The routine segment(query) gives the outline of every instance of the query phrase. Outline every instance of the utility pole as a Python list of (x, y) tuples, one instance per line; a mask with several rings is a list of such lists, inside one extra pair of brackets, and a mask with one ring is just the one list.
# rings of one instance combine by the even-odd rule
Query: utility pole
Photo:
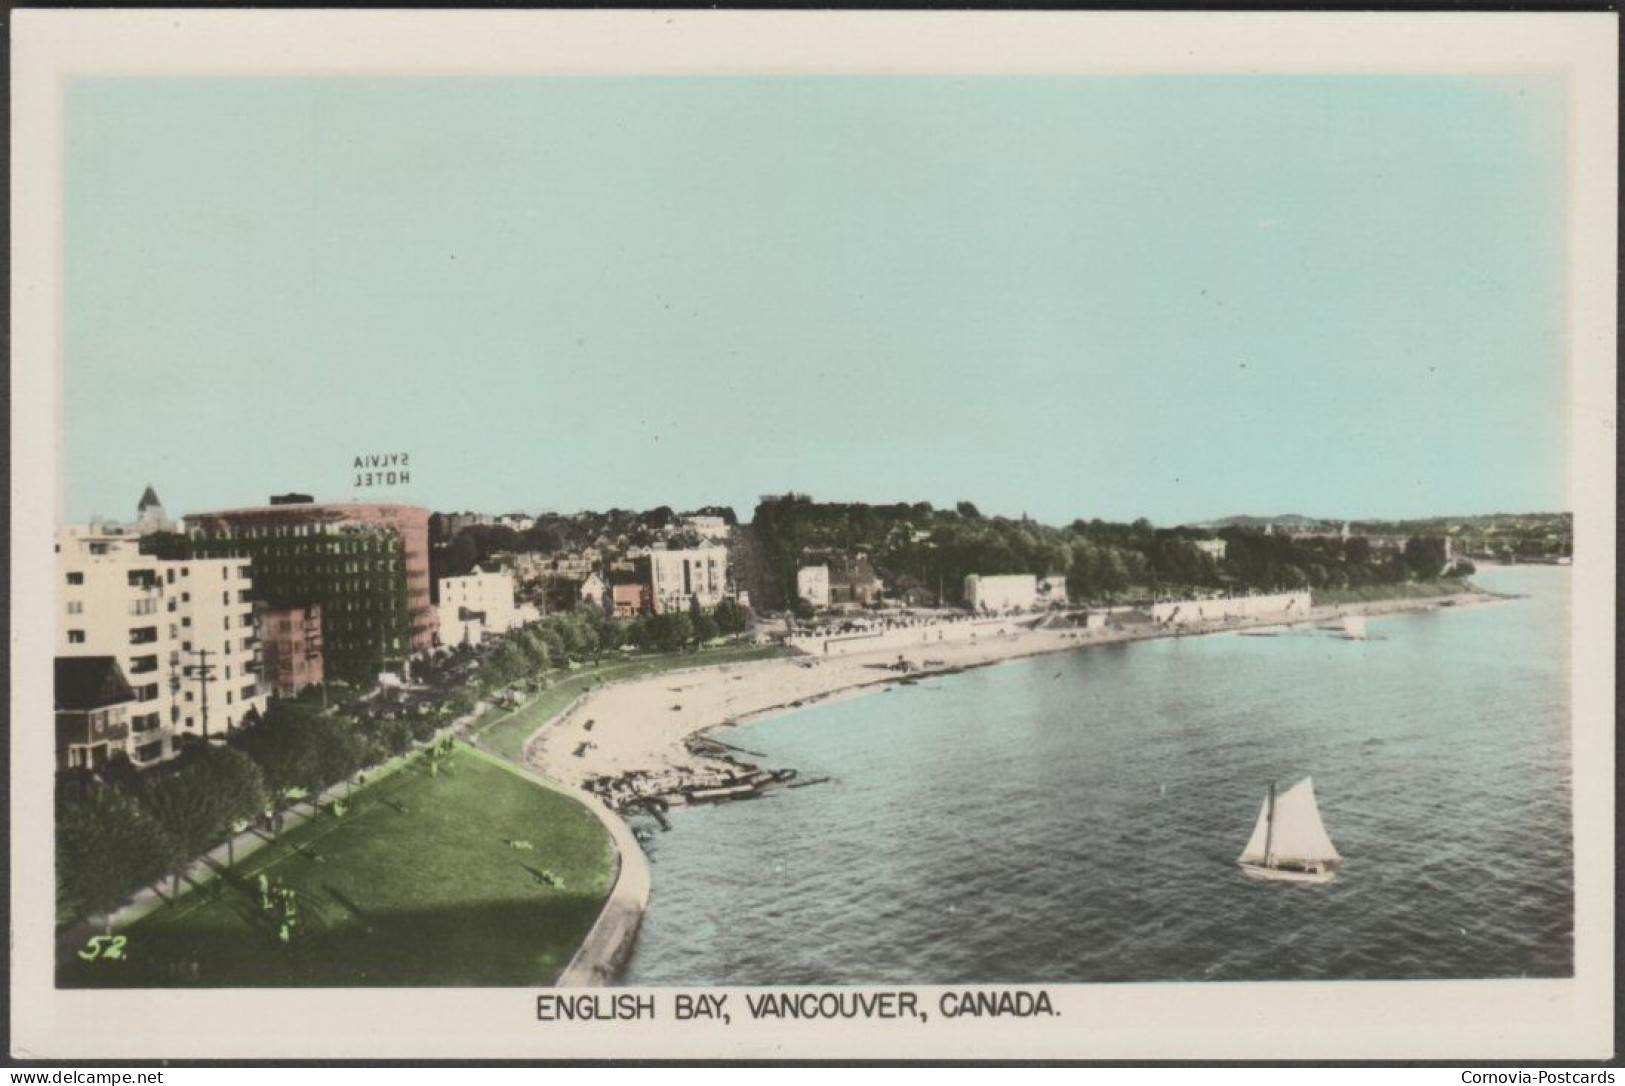
[(191, 654), (199, 657), (199, 662), (190, 668), (193, 675), (199, 679), (200, 687), (202, 738), (206, 743), (209, 737), (208, 722), (208, 707), (207, 688), (212, 675), (212, 665), (208, 665), (208, 657), (213, 654), (208, 650), (191, 650)]

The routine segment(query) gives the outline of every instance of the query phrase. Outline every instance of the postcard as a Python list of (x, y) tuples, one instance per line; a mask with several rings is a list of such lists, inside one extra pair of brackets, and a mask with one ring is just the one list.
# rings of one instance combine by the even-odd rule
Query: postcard
[(1613, 1051), (1616, 14), (488, 12), (153, 11), (17, 11), (12, 29), (11, 1056), (46, 1059), (1600, 1059)]

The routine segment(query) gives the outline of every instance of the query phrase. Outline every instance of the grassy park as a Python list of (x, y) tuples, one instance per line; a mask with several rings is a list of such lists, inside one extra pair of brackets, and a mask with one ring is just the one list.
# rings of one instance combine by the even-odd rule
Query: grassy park
[[(415, 756), (401, 769), (354, 791), (342, 816), (326, 812), (298, 826), (229, 871), (122, 929), (121, 956), (86, 962), (68, 955), (58, 977), (64, 987), (233, 986), (519, 986), (549, 984), (567, 962), (593, 923), (611, 884), (612, 847), (603, 827), (576, 800), (479, 751), (458, 749), (436, 762)], [(294, 936), (284, 943), (261, 895), (261, 875), (271, 887), (290, 890), (299, 912)]]
[(1404, 599), (1424, 599), (1448, 596), (1474, 591), (1474, 586), (1464, 578), (1447, 578), (1434, 580), (1403, 583), (1394, 583), (1342, 588), (1317, 588), (1312, 590), (1312, 603), (1317, 606), (1336, 605)]
[(697, 653), (682, 652), (641, 655), (584, 666), (575, 671), (558, 671), (550, 685), (514, 710), (490, 709), (469, 728), (483, 748), (509, 760), (520, 761), (524, 744), (545, 722), (568, 706), (575, 698), (596, 686), (611, 682), (639, 678), (679, 669), (770, 658), (785, 653), (781, 647), (742, 644), (710, 648)]

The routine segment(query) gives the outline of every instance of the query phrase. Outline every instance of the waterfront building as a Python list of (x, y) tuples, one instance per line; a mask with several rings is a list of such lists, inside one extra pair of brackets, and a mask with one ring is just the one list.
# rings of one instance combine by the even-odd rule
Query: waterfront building
[(257, 676), (261, 663), (249, 564), (237, 559), (161, 559), (141, 552), (139, 536), (96, 533), (75, 527), (59, 532), (56, 544), (60, 606), (56, 654), (65, 657), (107, 657), (113, 659), (135, 696), (122, 749), (136, 765), (149, 765), (172, 757), (176, 738), (183, 734), (216, 738), (264, 712), (266, 696)]
[(801, 567), (797, 573), (797, 597), (818, 609), (824, 609), (830, 607), (830, 572), (827, 565), (821, 564)]
[(193, 545), (199, 553), (247, 558), (254, 568), (256, 598), (273, 608), (315, 604), (320, 606), (325, 679), (370, 685), (383, 672), (403, 669), (412, 655), (431, 649), (439, 623), (431, 599), (429, 576), (428, 511), (420, 507), (391, 503), (313, 503), (305, 494), (273, 498), (271, 505), (187, 515), (186, 520)]
[(1277, 619), (1282, 621), (1307, 618), (1311, 608), (1311, 594), (1306, 591), (1223, 597), (1199, 600), (1176, 600), (1157, 602), (1150, 607), (1149, 617), (1160, 625), (1175, 626), (1241, 620)]
[(1036, 579), (1037, 605), (1041, 607), (1064, 607), (1070, 604), (1070, 600), (1065, 577), (1057, 574)]
[(714, 545), (708, 545), (697, 548), (678, 550), (653, 549), (638, 565), (648, 587), (652, 613), (687, 612), (696, 602), (702, 610), (711, 610), (725, 597), (727, 589), (728, 559), (726, 548)]
[(59, 770), (77, 768), (100, 769), (115, 751), (126, 751), (130, 730), (130, 716), (138, 704), (134, 690), (126, 680), (116, 658), (111, 656), (57, 657), (54, 662), (54, 692), (57, 766)]
[(830, 607), (847, 609), (872, 607), (879, 603), (882, 595), (882, 584), (866, 553), (832, 552), (824, 556), (823, 564), (828, 568)]
[(964, 602), (972, 611), (1001, 612), (1029, 610), (1039, 605), (1038, 579), (1030, 574), (984, 576), (970, 573), (964, 580)]
[(487, 635), (505, 633), (521, 625), (521, 615), (516, 605), (514, 576), (506, 571), (487, 571), (477, 568), (469, 574), (442, 578), (437, 583), (438, 640), (440, 645), (478, 644)]
[(321, 624), (321, 606), (317, 604), (302, 604), (268, 609), (263, 616), (264, 662), (263, 680), (276, 696), (290, 697), (309, 687), (321, 685), (325, 680)]

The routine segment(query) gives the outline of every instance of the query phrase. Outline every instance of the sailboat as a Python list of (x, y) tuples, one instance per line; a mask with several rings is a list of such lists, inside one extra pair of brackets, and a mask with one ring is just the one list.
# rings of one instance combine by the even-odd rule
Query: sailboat
[(1351, 614), (1342, 617), (1342, 635), (1345, 639), (1354, 640), (1367, 640), (1366, 620), (1363, 615)]
[(1263, 880), (1315, 883), (1329, 882), (1336, 874), (1342, 859), (1326, 832), (1317, 807), (1311, 779), (1307, 777), (1278, 796), (1272, 782), (1252, 835), (1238, 861), (1246, 877)]

